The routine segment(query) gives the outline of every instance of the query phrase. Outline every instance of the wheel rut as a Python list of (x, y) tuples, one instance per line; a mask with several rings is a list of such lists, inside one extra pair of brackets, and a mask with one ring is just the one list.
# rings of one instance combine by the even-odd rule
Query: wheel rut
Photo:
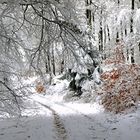
[(58, 140), (67, 140), (67, 132), (63, 123), (61, 120), (60, 116), (58, 114), (55, 110), (48, 106), (39, 102), (38, 103), (46, 108), (52, 112), (53, 118), (53, 122), (56, 134), (57, 137), (55, 138)]

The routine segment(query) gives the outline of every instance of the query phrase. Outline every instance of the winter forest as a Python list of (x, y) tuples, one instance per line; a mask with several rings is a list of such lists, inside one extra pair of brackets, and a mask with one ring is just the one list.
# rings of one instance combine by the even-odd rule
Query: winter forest
[(0, 140), (92, 140), (140, 140), (140, 0), (0, 0)]

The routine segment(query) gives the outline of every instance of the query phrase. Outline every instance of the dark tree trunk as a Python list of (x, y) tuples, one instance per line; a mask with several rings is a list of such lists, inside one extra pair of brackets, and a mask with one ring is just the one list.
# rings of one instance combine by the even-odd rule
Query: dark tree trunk
[(119, 32), (117, 32), (116, 39), (116, 43), (119, 42)]
[[(91, 28), (92, 20), (92, 13), (90, 9), (86, 9), (86, 16), (88, 20), (88, 24)], [(87, 6), (91, 5), (92, 1), (93, 0), (86, 0), (86, 4)]]
[(54, 48), (52, 48), (52, 59), (51, 63), (52, 61), (52, 66), (53, 70), (52, 71), (54, 75), (56, 74), (55, 71), (55, 63), (54, 52)]
[(102, 21), (102, 9), (101, 11), (101, 15), (100, 24), (99, 37), (99, 51), (103, 51), (103, 34)]
[[(135, 0), (132, 0), (132, 6), (131, 4), (132, 14), (130, 26), (130, 33), (133, 33), (133, 14), (135, 7)], [(134, 48), (132, 48), (131, 51), (131, 63), (135, 63), (134, 56)]]
[(64, 60), (62, 60), (61, 64), (60, 73), (63, 73), (64, 69)]
[(51, 72), (50, 59), (50, 55), (48, 53), (47, 58), (47, 67), (49, 74)]
[(110, 33), (108, 25), (107, 26), (108, 37), (109, 42), (110, 40)]
[(127, 36), (127, 29), (125, 29), (125, 36)]

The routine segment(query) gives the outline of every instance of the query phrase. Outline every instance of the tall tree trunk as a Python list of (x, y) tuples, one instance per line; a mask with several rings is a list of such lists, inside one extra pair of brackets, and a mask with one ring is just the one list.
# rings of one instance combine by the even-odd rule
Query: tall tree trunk
[[(88, 24), (90, 27), (91, 29), (92, 21), (92, 13), (90, 9), (86, 9), (86, 16), (88, 20)], [(91, 5), (92, 1), (93, 0), (86, 0), (86, 6), (87, 6)]]
[[(119, 42), (119, 32), (117, 27), (116, 39), (116, 43)], [(120, 0), (117, 1), (118, 7), (119, 9), (120, 4)], [(117, 21), (117, 16), (116, 18), (116, 23)]]
[(52, 58), (51, 63), (52, 61), (52, 66), (53, 70), (52, 71), (54, 75), (56, 74), (55, 70), (56, 72), (55, 67), (55, 62), (54, 51), (54, 47), (52, 47)]
[(135, 7), (135, 0), (130, 1), (133, 3), (131, 3), (132, 5), (131, 4), (132, 14), (130, 26), (130, 33), (133, 33), (133, 14)]
[[(133, 33), (133, 14), (135, 7), (135, 0), (130, 1), (132, 2), (131, 8), (132, 10), (132, 14), (130, 26), (130, 33)], [(131, 48), (131, 53), (130, 51), (131, 55), (131, 63), (135, 63), (134, 54), (134, 48)]]
[(103, 51), (103, 31), (102, 18), (102, 9), (101, 12), (100, 24), (99, 37), (99, 51)]
[(51, 68), (50, 61), (50, 53), (48, 51), (47, 58), (47, 67), (49, 74), (51, 72)]

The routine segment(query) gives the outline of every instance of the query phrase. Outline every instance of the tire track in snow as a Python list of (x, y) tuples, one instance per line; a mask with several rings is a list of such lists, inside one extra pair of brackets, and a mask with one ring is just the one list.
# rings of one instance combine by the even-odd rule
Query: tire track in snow
[[(58, 114), (59, 113), (56, 113), (55, 109), (55, 106), (52, 106), (52, 104), (56, 105), (61, 108), (65, 110), (65, 109), (68, 110), (75, 112), (75, 113), (80, 115), (81, 116), (82, 116), (91, 123), (91, 125), (88, 129), (91, 131), (96, 131), (96, 128), (93, 128), (96, 126), (98, 131), (99, 129), (101, 132), (105, 132), (108, 131), (108, 126), (106, 126), (103, 124), (97, 119), (92, 116), (89, 115), (91, 114), (86, 114), (80, 111), (79, 110), (72, 107), (66, 105), (62, 103), (53, 101), (54, 102), (50, 102), (49, 99), (46, 98), (45, 101), (49, 103), (47, 106), (46, 104), (39, 101), (33, 100), (39, 103), (41, 105), (47, 108), (53, 112), (54, 112), (54, 114), (57, 114), (58, 117), (61, 124), (60, 118)], [(72, 137), (70, 135), (66, 135), (69, 133), (67, 133), (63, 123), (62, 124), (63, 128), (64, 126), (65, 133), (61, 135), (61, 136), (57, 134), (59, 136), (59, 140), (66, 140), (70, 137), (68, 136)], [(59, 123), (54, 123), (55, 125), (55, 129), (56, 127), (57, 133), (62, 133), (60, 131), (62, 130), (60, 129), (59, 128)], [(43, 96), (38, 96), (44, 100), (44, 96), (42, 97)], [(93, 139), (96, 139), (100, 137), (95, 138), (95, 136), (94, 135)], [(53, 120), (57, 120), (57, 116), (56, 118)], [(52, 115), (54, 116), (56, 115), (54, 115)]]
[(39, 104), (48, 109), (51, 111), (54, 118), (54, 126), (56, 130), (56, 131), (57, 138), (55, 139), (62, 140), (67, 140), (67, 132), (64, 125), (61, 120), (60, 117), (56, 111), (50, 107), (44, 104), (37, 101)]
[(84, 113), (83, 113), (80, 111), (76, 109), (70, 107), (62, 103), (54, 102), (54, 104), (55, 104), (62, 107), (75, 112), (76, 113), (77, 113), (90, 121), (90, 122), (95, 123), (96, 122), (97, 125), (102, 128), (103, 128), (105, 132), (108, 128), (107, 128), (102, 124), (99, 122), (96, 121), (98, 120), (94, 120), (96, 119), (94, 117), (90, 117), (90, 116)]

